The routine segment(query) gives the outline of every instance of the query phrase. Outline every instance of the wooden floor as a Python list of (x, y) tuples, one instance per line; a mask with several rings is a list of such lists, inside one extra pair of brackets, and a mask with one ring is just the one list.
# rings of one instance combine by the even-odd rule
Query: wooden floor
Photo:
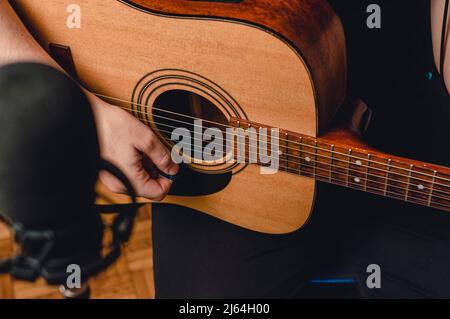
[[(122, 298), (136, 298), (143, 299), (154, 298), (153, 264), (152, 259), (151, 232), (151, 210), (150, 206), (145, 206), (140, 209), (135, 225), (134, 231), (130, 241), (126, 244), (122, 255), (118, 261), (108, 270), (90, 281), (90, 285), (92, 293), (91, 298), (113, 299)], [(0, 275), (0, 299), (7, 298), (15, 298), (19, 299), (28, 298), (40, 298), (61, 299), (57, 287), (47, 285), (42, 280), (32, 283), (14, 280), (10, 276), (4, 275)], [(6, 226), (0, 223), (0, 259), (10, 255), (13, 249), (10, 233)]]

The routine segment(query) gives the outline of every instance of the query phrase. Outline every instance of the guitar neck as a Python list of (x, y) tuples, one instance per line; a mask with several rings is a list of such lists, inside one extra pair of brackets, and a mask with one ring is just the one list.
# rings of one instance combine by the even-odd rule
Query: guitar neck
[[(450, 168), (407, 159), (380, 152), (360, 144), (351, 143), (350, 145), (335, 142), (333, 135), (322, 138), (314, 138), (296, 133), (279, 130), (279, 147), (280, 153), (279, 162), (280, 170), (325, 182), (357, 190), (434, 208), (450, 212)], [(265, 126), (240, 120), (239, 123), (231, 121), (233, 126), (246, 128), (250, 127), (259, 128), (269, 128)]]

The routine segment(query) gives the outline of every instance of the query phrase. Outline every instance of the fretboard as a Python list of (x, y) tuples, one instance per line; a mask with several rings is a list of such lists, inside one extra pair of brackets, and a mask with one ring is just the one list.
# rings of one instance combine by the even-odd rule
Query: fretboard
[[(324, 139), (305, 136), (297, 133), (279, 130), (279, 169), (282, 171), (357, 190), (443, 210), (450, 211), (450, 168), (429, 164), (389, 155), (379, 152), (373, 152), (360, 148), (354, 148), (338, 143), (334, 144)], [(232, 126), (247, 129), (252, 126), (259, 135), (259, 128), (267, 128), (269, 127), (239, 119), (231, 121)]]

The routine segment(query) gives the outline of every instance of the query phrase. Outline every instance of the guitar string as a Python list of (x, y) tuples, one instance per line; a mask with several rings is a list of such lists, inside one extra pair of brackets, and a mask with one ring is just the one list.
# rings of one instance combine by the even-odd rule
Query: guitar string
[[(305, 164), (300, 162), (288, 161), (289, 162), (295, 164), (295, 166), (303, 166), (315, 168), (323, 170), (329, 172), (333, 174), (331, 168), (337, 168), (349, 171), (356, 172), (363, 174), (367, 176), (371, 176), (383, 179), (387, 181), (391, 181), (396, 183), (403, 184), (407, 185), (406, 191), (420, 193), (416, 190), (412, 190), (408, 187), (412, 186), (410, 185), (419, 187), (419, 185), (409, 182), (398, 181), (390, 178), (368, 173), (363, 173), (348, 167), (344, 168), (339, 166), (333, 165), (330, 163), (322, 163), (316, 160), (311, 159), (310, 162), (317, 163), (325, 165), (330, 166), (330, 169), (321, 168), (316, 165), (314, 166)], [(389, 186), (400, 189), (404, 190), (405, 188), (401, 187), (391, 184), (370, 180), (366, 177), (362, 177), (355, 175), (351, 175), (347, 173), (341, 173), (347, 175), (348, 178), (360, 178), (368, 182), (373, 182), (387, 187)], [(423, 190), (430, 190), (429, 194), (423, 194), (429, 196), (432, 192), (450, 196), (450, 193), (433, 188), (427, 187), (423, 185)], [(285, 166), (281, 165), (280, 167), (281, 171), (292, 170), (297, 170), (301, 174), (301, 169), (292, 168), (289, 165)], [(442, 199), (449, 201), (450, 199), (445, 197), (440, 196), (435, 194), (434, 197)], [(185, 145), (190, 147), (192, 145), (184, 141), (177, 144)], [(170, 134), (172, 132), (165, 130), (161, 130), (162, 132)], [(194, 150), (201, 150), (194, 145)], [(245, 154), (252, 153), (246, 151)], [(287, 160), (281, 160), (284, 162)]]
[[(396, 167), (390, 164), (373, 161), (363, 158), (356, 157), (349, 154), (346, 154), (325, 149), (302, 143), (297, 143), (300, 145), (311, 148), (317, 150), (323, 150), (329, 152), (333, 155), (341, 155), (346, 157), (358, 159), (370, 163), (375, 163), (397, 169), (401, 169), (400, 167)], [(365, 168), (380, 171), (394, 175), (421, 181), (448, 188), (450, 188), (450, 185), (446, 185), (422, 179), (415, 177), (381, 169), (371, 166), (361, 165), (357, 166)], [(306, 151), (302, 151), (305, 153), (311, 154), (328, 159), (345, 163), (353, 165), (357, 165), (357, 164), (337, 158), (332, 158), (327, 156)], [(153, 117), (158, 117), (186, 124), (193, 126), (201, 127), (194, 124), (181, 121), (157, 115), (153, 115)], [(177, 128), (177, 127), (159, 122), (143, 119), (141, 120), (147, 122), (161, 125), (173, 128)], [(416, 172), (409, 170), (412, 173), (425, 176), (433, 176), (424, 173)], [(446, 180), (437, 176), (432, 178), (435, 180), (438, 179)], [(298, 150), (293, 148), (284, 146), (285, 149)], [(292, 157), (296, 157), (288, 153), (287, 156)], [(249, 140), (254, 141), (256, 140), (249, 137)], [(190, 129), (189, 132), (193, 132)], [(137, 111), (139, 113), (143, 113), (138, 111)], [(289, 142), (291, 141), (285, 140)]]
[[(330, 174), (340, 174), (347, 175), (347, 179), (352, 178), (360, 178), (368, 182), (375, 183), (388, 187), (392, 187), (404, 190), (408, 192), (414, 192), (420, 194), (417, 190), (413, 190), (408, 187), (411, 186), (420, 186), (415, 184), (397, 181), (389, 178), (382, 177), (377, 175), (361, 173), (367, 176), (368, 175), (394, 182), (408, 185), (407, 189), (395, 185), (368, 179), (367, 177), (361, 177), (356, 175), (352, 175), (348, 173), (338, 173), (332, 172), (331, 167), (338, 167), (336, 166), (330, 165), (330, 169), (318, 167), (317, 165), (314, 166), (303, 163), (294, 162), (290, 161), (296, 165), (294, 166), (309, 167), (319, 169), (325, 171), (330, 172)], [(428, 196), (432, 193), (439, 193), (445, 195), (450, 195), (450, 193), (431, 188), (425, 187), (421, 190), (427, 190), (431, 191), (427, 194), (422, 194)], [(280, 171), (295, 170), (301, 174), (302, 173), (301, 169), (280, 165)], [(449, 198), (444, 197), (434, 194), (433, 197), (434, 197), (449, 201)], [(341, 169), (345, 169), (348, 171), (359, 172), (355, 170), (339, 167)], [(191, 145), (188, 143), (179, 143), (187, 146)], [(309, 161), (312, 162), (317, 163), (324, 164), (314, 160)], [(194, 148), (196, 150), (198, 149), (195, 145)], [(163, 131), (169, 133), (169, 131)]]
[[(167, 113), (173, 114), (179, 116), (190, 118), (196, 120), (201, 120), (204, 122), (213, 124), (218, 125), (223, 127), (236, 129), (236, 127), (228, 125), (213, 121), (211, 121), (179, 113), (166, 110), (159, 108), (153, 107), (152, 109)], [(339, 152), (332, 152), (335, 154), (369, 162), (375, 164), (383, 165), (387, 165), (387, 164), (363, 158), (357, 157), (353, 155)], [(94, 93), (96, 96), (101, 97), (108, 99), (114, 100), (125, 103), (130, 103), (138, 106), (149, 107), (146, 105), (135, 103), (122, 99), (117, 98), (108, 96), (102, 94)], [(286, 139), (278, 139), (281, 141), (296, 145), (300, 145), (308, 147), (319, 150), (330, 152), (329, 150), (311, 145), (300, 143)], [(450, 181), (449, 179), (434, 175), (420, 172), (412, 172), (415, 174), (421, 175), (445, 181)], [(194, 126), (199, 126), (192, 123), (180, 121), (175, 119), (165, 117), (158, 115), (152, 114), (153, 117), (159, 117), (189, 125)], [(122, 109), (141, 114), (148, 116), (148, 113), (129, 108), (115, 105)], [(393, 168), (409, 172), (412, 171), (405, 168), (391, 166)], [(259, 135), (269, 137), (265, 134), (261, 134)], [(287, 148), (295, 150), (294, 148), (288, 147)], [(408, 175), (404, 175), (402, 176), (408, 177)], [(442, 186), (448, 187), (446, 184)], [(307, 138), (315, 139), (311, 137)], [(153, 122), (156, 124), (158, 122)]]
[[(367, 159), (350, 156), (348, 156), (352, 154), (346, 154), (325, 149), (302, 143), (299, 143), (299, 145), (309, 147), (316, 150), (321, 150), (329, 152), (333, 155), (340, 155), (351, 158), (350, 157), (371, 163), (376, 163), (382, 165), (386, 165), (389, 167), (397, 169), (398, 167), (385, 163), (370, 161)], [(411, 176), (381, 169), (364, 165), (358, 165), (360, 167), (376, 170), (391, 174), (409, 178)], [(357, 165), (355, 163), (337, 158), (332, 158), (327, 156), (306, 151), (303, 151), (306, 153), (316, 155), (327, 159), (331, 159), (345, 163)], [(177, 127), (159, 122), (151, 121), (144, 119), (144, 121), (152, 123), (170, 127), (175, 129)], [(445, 187), (450, 189), (450, 185), (446, 185), (434, 182), (433, 184)], [(152, 115), (155, 117), (161, 117), (168, 120), (180, 122), (179, 121), (157, 115)], [(429, 176), (426, 174), (420, 174), (420, 172), (414, 172), (411, 170), (407, 171), (419, 175)], [(283, 146), (284, 149), (288, 149), (298, 151), (298, 148), (294, 148)], [(417, 180), (423, 181), (424, 182), (431, 183), (433, 182), (413, 177), (411, 177)], [(258, 141), (248, 136), (249, 141), (253, 141), (257, 142)], [(182, 124), (196, 125), (189, 123), (181, 122)], [(287, 156), (296, 157), (288, 153)], [(189, 132), (193, 132), (190, 129)], [(227, 141), (229, 139), (224, 139)], [(288, 140), (283, 140), (288, 142)], [(271, 145), (271, 143), (268, 144)]]
[[(335, 162), (338, 161), (355, 166), (368, 168), (367, 172), (362, 172), (355, 169), (350, 168), (349, 165), (347, 167), (343, 167), (329, 163), (325, 163), (315, 160), (311, 159), (309, 160), (317, 164), (326, 165), (335, 168), (356, 172), (367, 176), (371, 176), (388, 180), (407, 185), (411, 185), (419, 187), (419, 184), (412, 183), (411, 181), (425, 181), (418, 178), (397, 174), (391, 171), (391, 172), (380, 170), (378, 171), (389, 173), (389, 175), (398, 175), (407, 178), (411, 180), (410, 182), (406, 182), (393, 179), (386, 176), (382, 176), (374, 174), (369, 173), (368, 169), (372, 169), (374, 170), (377, 168), (362, 165), (360, 166), (354, 163), (334, 158), (327, 157), (323, 155), (315, 153), (302, 150), (301, 153), (305, 153), (317, 157), (323, 157), (327, 159), (331, 159)], [(435, 188), (431, 188), (423, 185), (423, 190), (431, 190), (443, 193), (450, 195), (450, 193), (446, 193), (445, 191), (441, 191)], [(295, 155), (283, 153), (286, 156), (300, 160), (308, 161), (307, 160)], [(287, 159), (281, 159), (280, 161), (284, 162), (288, 162), (296, 165), (300, 165), (298, 161), (294, 161)], [(442, 184), (435, 184), (427, 180), (428, 183), (439, 186), (443, 186), (450, 189), (450, 186), (446, 186)], [(249, 151), (245, 151), (246, 154), (253, 155), (257, 155), (256, 153)], [(223, 146), (215, 142), (210, 142), (209, 145)], [(159, 130), (165, 133), (171, 134), (171, 131), (163, 130), (161, 129)], [(199, 141), (203, 142), (203, 140), (194, 137), (193, 139)], [(165, 126), (169, 126), (171, 125), (161, 124)], [(182, 143), (182, 144), (190, 145), (186, 143)]]
[[(400, 167), (396, 167), (392, 165), (371, 160), (354, 156), (354, 155), (333, 151), (333, 154), (345, 156), (349, 158), (357, 159), (366, 161), (369, 163), (384, 165), (397, 169), (405, 171), (424, 176), (431, 177), (435, 180), (450, 181), (450, 180), (439, 176), (416, 171), (414, 172), (410, 169)], [(237, 128), (232, 126), (228, 126), (217, 122), (205, 120), (182, 114), (161, 109), (158, 110), (165, 112), (169, 112), (169, 113), (187, 117), (194, 119), (198, 119), (203, 121), (220, 125), (224, 127), (231, 128)], [(315, 149), (330, 152), (332, 151), (330, 150), (307, 144), (291, 141), (287, 139), (278, 139), (281, 141), (285, 141), (292, 144), (297, 145), (301, 145)], [(195, 124), (174, 119), (153, 114), (152, 117), (158, 117), (177, 122), (189, 125), (196, 127), (202, 127)], [(148, 112), (143, 112), (128, 108), (122, 107), (122, 109), (129, 110), (136, 113), (144, 114), (148, 117)], [(295, 150), (294, 148), (288, 147), (284, 148), (289, 149)], [(128, 101), (118, 99), (118, 100), (129, 103)], [(268, 137), (264, 134), (263, 134), (259, 135)], [(421, 180), (425, 182), (429, 182), (431, 181)], [(403, 174), (404, 178), (409, 176), (404, 175)], [(441, 185), (445, 187), (450, 187), (445, 185)], [(397, 173), (396, 175), (403, 176)], [(107, 98), (107, 96), (102, 96)], [(159, 109), (155, 108), (153, 109)], [(157, 124), (157, 122), (154, 123)]]
[[(215, 124), (225, 127), (230, 128), (237, 128), (220, 123), (212, 121), (205, 120), (187, 115), (166, 110), (157, 108), (153, 108), (153, 109), (168, 113), (190, 118), (196, 119)], [(339, 155), (345, 156), (351, 158), (367, 161), (369, 163), (384, 165), (388, 164), (358, 157), (352, 155), (334, 151), (333, 153)], [(314, 146), (308, 144), (300, 143), (292, 141), (285, 139), (278, 139), (281, 141), (285, 141), (292, 144), (297, 145), (301, 145), (315, 149), (321, 150), (325, 151), (330, 152), (330, 150)], [(450, 181), (450, 179), (445, 178), (438, 176), (416, 171), (415, 174), (421, 175), (444, 181)], [(158, 115), (152, 115), (155, 117), (159, 117), (189, 125), (194, 126), (199, 126), (188, 122), (181, 121), (174, 119), (165, 117)], [(123, 109), (142, 114), (148, 116), (148, 113), (139, 111), (129, 108), (118, 106)], [(124, 100), (106, 96), (98, 94), (99, 96), (124, 102), (131, 103), (131, 102)], [(409, 172), (413, 172), (405, 168), (392, 166), (393, 168)], [(140, 104), (135, 103), (135, 105), (147, 106)], [(293, 149), (295, 148), (287, 147), (287, 149)], [(264, 134), (263, 134), (259, 135), (268, 137)], [(443, 185), (444, 187), (448, 187), (447, 185)], [(422, 180), (428, 182), (430, 181)]]
[[(301, 174), (311, 174), (313, 178), (317, 177), (321, 177), (320, 181), (329, 182), (332, 180), (342, 183), (349, 184), (360, 187), (361, 188), (352, 187), (352, 189), (363, 191), (368, 188), (384, 193), (386, 192), (394, 194), (398, 196), (402, 196), (404, 201), (408, 201), (403, 198), (419, 200), (425, 202), (429, 201), (418, 196), (414, 196), (411, 194), (421, 194), (415, 190), (407, 189), (405, 194), (401, 194), (387, 190), (388, 186), (389, 187), (396, 189), (406, 190), (404, 188), (391, 184), (374, 181), (366, 179), (365, 178), (366, 182), (374, 183), (382, 185), (385, 190), (381, 190), (377, 188), (369, 186), (365, 183), (360, 184), (350, 181), (350, 177), (354, 178), (359, 176), (353, 176), (349, 174), (343, 174), (347, 175), (346, 182), (332, 176), (326, 176), (311, 172), (302, 171), (300, 167), (300, 169), (287, 166), (281, 166), (281, 171), (290, 173), (294, 170), (297, 175), (309, 177), (311, 176)], [(324, 168), (306, 164), (296, 163), (296, 166), (307, 167), (317, 171), (317, 170), (329, 172), (332, 174), (334, 173), (329, 170)], [(429, 194), (422, 194), (427, 197), (436, 198), (444, 200), (449, 201), (449, 199), (441, 196), (439, 196), (430, 192)], [(443, 207), (450, 208), (450, 206), (434, 201), (430, 201), (435, 204)], [(188, 143), (182, 143), (180, 144), (191, 145)], [(450, 195), (449, 193), (445, 193), (446, 195)], [(336, 184), (342, 186), (344, 185), (338, 184)], [(375, 193), (379, 195), (379, 193)]]
[[(310, 152), (302, 149), (302, 153), (313, 155), (316, 157), (320, 157), (331, 160), (334, 162), (338, 161), (346, 164), (353, 165), (360, 167), (383, 172), (383, 173), (387, 173), (391, 175), (395, 175), (410, 179), (410, 180), (414, 180), (433, 184), (434, 185), (443, 187), (450, 188), (450, 185), (447, 185), (435, 182), (424, 180), (413, 176), (405, 175), (391, 171), (381, 169), (371, 166), (362, 165), (358, 165), (355, 163), (337, 158), (333, 157), (330, 157), (313, 152)], [(160, 123), (154, 121), (150, 121), (143, 119), (148, 124), (152, 123), (176, 129), (177, 127), (168, 124)], [(292, 154), (286, 153), (282, 153), (290, 157), (299, 158)], [(194, 137), (194, 140), (203, 141), (203, 140)], [(381, 178), (385, 178), (372, 174), (368, 174), (374, 176)], [(407, 184), (409, 184), (405, 182), (397, 181), (396, 182)], [(250, 141), (251, 140), (255, 141), (255, 139), (248, 137)], [(328, 165), (328, 163), (317, 162), (326, 165)], [(170, 134), (173, 132), (167, 131), (163, 131)], [(290, 162), (296, 164), (296, 162), (288, 160)], [(224, 140), (228, 142), (229, 139), (225, 138)], [(367, 161), (367, 160), (361, 158), (360, 160)], [(310, 146), (307, 144), (302, 144), (306, 146)], [(295, 149), (296, 151), (300, 151), (299, 149)], [(253, 153), (250, 155), (258, 155)], [(397, 168), (392, 166), (391, 166), (391, 168)], [(342, 168), (338, 166), (334, 167)], [(232, 142), (234, 143), (234, 139)], [(215, 145), (216, 143), (212, 143)]]

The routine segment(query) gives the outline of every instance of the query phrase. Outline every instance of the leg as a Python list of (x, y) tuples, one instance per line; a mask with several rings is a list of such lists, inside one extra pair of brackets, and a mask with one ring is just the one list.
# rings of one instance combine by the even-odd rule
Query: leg
[[(102, 245), (103, 225), (98, 214), (93, 213), (93, 206), (95, 197), (94, 186), (97, 179), (99, 155), (95, 124), (90, 106), (80, 87), (64, 74), (46, 65), (26, 63), (5, 66), (0, 69), (0, 177), (0, 213), (13, 223), (20, 224), (27, 231), (53, 231), (61, 236), (56, 239), (44, 262), (38, 267), (36, 275), (42, 275), (50, 282), (55, 274), (66, 276), (66, 269), (69, 264), (85, 265), (98, 258)], [(29, 244), (22, 248), (22, 253), (34, 257), (42, 251), (42, 241), (39, 245)], [(54, 279), (56, 284), (65, 283), (64, 279)], [(50, 242), (49, 237), (45, 237), (46, 242)], [(72, 234), (62, 239), (67, 233)]]
[[(313, 296), (322, 297), (325, 292), (328, 298), (331, 290), (337, 293), (339, 297), (343, 297), (343, 290), (339, 287), (333, 289), (314, 287), (314, 292), (310, 292), (309, 280), (319, 272), (328, 276), (335, 260), (335, 256), (339, 254), (333, 234), (328, 228), (328, 214), (324, 214), (326, 207), (319, 205), (306, 226), (294, 233), (283, 235), (272, 235), (252, 232), (221, 221), (196, 211), (175, 206), (163, 205), (153, 205), (153, 237), (156, 298), (307, 298)], [(320, 269), (326, 264), (326, 269)], [(321, 190), (319, 196), (324, 195)]]
[[(95, 123), (90, 106), (85, 96), (77, 84), (64, 74), (46, 65), (31, 63), (21, 63), (0, 67), (0, 150), (0, 173), (2, 177), (0, 181), (1, 212), (35, 227), (48, 226), (67, 222), (68, 218), (79, 218), (80, 212), (91, 208), (94, 200), (93, 188), (96, 182), (99, 162), (99, 153)], [(80, 195), (65, 210), (65, 214), (61, 214), (60, 209), (67, 205), (67, 197), (75, 194)], [(20, 197), (27, 193), (26, 202)]]
[[(365, 202), (368, 208), (363, 212), (349, 212), (345, 219), (352, 221), (344, 229), (343, 235), (345, 252), (352, 267), (358, 275), (360, 288), (364, 297), (371, 298), (450, 298), (450, 276), (448, 272), (450, 268), (450, 237), (448, 230), (450, 223), (450, 217), (446, 214), (429, 209), (419, 208), (386, 200), (366, 198)], [(369, 288), (366, 283), (368, 277), (367, 266), (375, 263), (381, 267), (381, 288)]]

